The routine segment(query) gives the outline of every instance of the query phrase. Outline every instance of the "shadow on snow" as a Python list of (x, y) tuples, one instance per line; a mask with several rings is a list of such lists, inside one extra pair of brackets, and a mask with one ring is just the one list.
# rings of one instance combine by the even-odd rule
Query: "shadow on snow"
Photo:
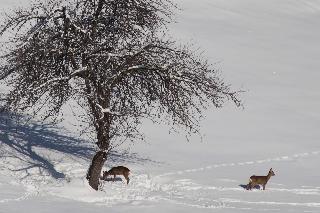
[[(245, 184), (240, 184), (239, 186), (245, 189), (247, 189), (247, 186), (249, 185)], [(255, 189), (256, 189), (260, 190), (260, 188), (261, 190), (260, 185), (256, 185), (252, 188)]]
[[(30, 122), (26, 125), (20, 125), (10, 118), (9, 113), (0, 112), (0, 159), (14, 159), (19, 161), (18, 165), (23, 165), (21, 168), (9, 169), (13, 172), (25, 172), (26, 174), (22, 179), (32, 175), (28, 171), (35, 168), (39, 170), (40, 175), (49, 175), (56, 179), (65, 178), (65, 174), (59, 171), (57, 171), (52, 161), (48, 156), (44, 156), (38, 153), (35, 149), (43, 149), (61, 153), (69, 156), (83, 159), (90, 163), (95, 151), (91, 143), (87, 141), (60, 134), (58, 128), (52, 125), (32, 122)], [(110, 164), (128, 163), (141, 164), (146, 162), (157, 163), (152, 161), (149, 159), (139, 157), (136, 153), (129, 154), (127, 153), (111, 152), (109, 154), (107, 163)]]

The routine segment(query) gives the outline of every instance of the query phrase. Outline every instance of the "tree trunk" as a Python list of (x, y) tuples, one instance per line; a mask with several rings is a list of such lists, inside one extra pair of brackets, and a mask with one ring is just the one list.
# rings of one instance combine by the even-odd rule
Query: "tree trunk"
[[(92, 114), (94, 118), (94, 124), (97, 136), (97, 145), (99, 150), (93, 158), (87, 174), (87, 179), (89, 182), (89, 184), (93, 189), (98, 190), (101, 171), (104, 164), (107, 159), (107, 154), (110, 144), (110, 128), (112, 116), (108, 113), (103, 112), (99, 107), (97, 107), (97, 103), (93, 101), (90, 97), (92, 90), (92, 84), (94, 85), (96, 93), (96, 97), (94, 98), (98, 103), (101, 107), (105, 108), (109, 107), (110, 101), (110, 94), (102, 89), (98, 81), (95, 77), (93, 71), (91, 78), (86, 79), (85, 83), (88, 96), (87, 100)], [(83, 58), (83, 67), (88, 63)], [(99, 1), (99, 5), (103, 3), (103, 1)], [(87, 56), (82, 56), (84, 58)], [(103, 117), (101, 114), (103, 113)]]
[(98, 151), (93, 158), (92, 162), (89, 168), (87, 175), (87, 179), (89, 182), (89, 184), (93, 189), (98, 190), (99, 186), (99, 181), (102, 168), (107, 158), (107, 153), (104, 151)]
[(98, 190), (99, 186), (100, 177), (102, 168), (104, 164), (107, 159), (107, 152), (109, 148), (110, 143), (109, 132), (109, 128), (110, 128), (108, 120), (110, 116), (106, 116), (104, 119), (100, 120), (97, 121), (95, 125), (96, 126), (97, 138), (98, 139), (97, 146), (99, 147), (99, 151), (97, 152), (93, 158), (87, 174), (87, 179), (89, 182), (89, 184), (93, 189)]

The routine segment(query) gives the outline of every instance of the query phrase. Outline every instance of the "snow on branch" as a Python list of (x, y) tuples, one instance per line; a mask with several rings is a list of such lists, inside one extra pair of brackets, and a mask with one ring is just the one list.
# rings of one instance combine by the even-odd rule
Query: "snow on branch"
[(141, 69), (146, 67), (143, 65), (136, 65), (138, 66), (134, 66), (130, 67), (127, 69), (128, 71), (136, 69)]
[(76, 70), (72, 73), (71, 72), (70, 79), (72, 77), (79, 76), (85, 72), (87, 71), (87, 66), (83, 67), (82, 67)]
[(104, 117), (105, 113), (107, 113), (113, 115), (121, 116), (121, 114), (117, 112), (112, 112), (110, 108), (103, 108), (100, 104), (96, 103), (96, 106), (100, 109), (102, 116), (100, 118), (101, 121)]
[(53, 84), (57, 82), (63, 81), (67, 81), (71, 78), (69, 77), (62, 77), (60, 78), (54, 78), (49, 80), (42, 84), (38, 87), (34, 89), (34, 91), (41, 90), (41, 89), (46, 87), (51, 84)]
[(40, 85), (40, 86), (32, 90), (35, 91), (40, 90), (52, 84), (63, 81), (68, 81), (73, 77), (78, 76), (87, 70), (87, 67), (82, 67), (76, 70), (72, 73), (71, 72), (70, 76), (63, 77), (57, 78), (53, 78)]

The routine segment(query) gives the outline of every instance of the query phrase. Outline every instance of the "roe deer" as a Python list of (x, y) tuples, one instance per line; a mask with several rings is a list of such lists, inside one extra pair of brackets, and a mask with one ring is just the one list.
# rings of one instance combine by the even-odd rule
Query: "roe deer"
[(271, 176), (275, 176), (275, 174), (272, 169), (272, 167), (269, 171), (268, 175), (266, 176), (254, 176), (256, 175), (251, 176), (249, 180), (249, 184), (247, 186), (247, 190), (251, 189), (257, 185), (261, 184), (263, 186), (263, 190), (265, 190), (265, 187), (267, 183), (271, 177)]
[(118, 175), (123, 175), (126, 180), (127, 180), (127, 185), (129, 182), (129, 176), (128, 178), (130, 171), (127, 167), (122, 166), (112, 167), (109, 171), (104, 171), (103, 174), (102, 178), (100, 179), (105, 180), (106, 180), (107, 176), (112, 175), (114, 176), (113, 181), (115, 180), (117, 174)]

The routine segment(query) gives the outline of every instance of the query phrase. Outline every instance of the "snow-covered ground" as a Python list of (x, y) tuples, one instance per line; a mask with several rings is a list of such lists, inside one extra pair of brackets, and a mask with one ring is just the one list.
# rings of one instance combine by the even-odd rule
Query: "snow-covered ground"
[[(216, 68), (220, 70), (225, 79), (236, 89), (247, 90), (241, 96), (244, 102), (245, 109), (238, 109), (230, 103), (223, 109), (211, 109), (206, 112), (206, 118), (201, 122), (203, 138), (195, 136), (188, 143), (183, 135), (169, 134), (166, 126), (154, 126), (146, 121), (142, 128), (146, 135), (147, 142), (119, 147), (118, 152), (113, 152), (105, 169), (118, 165), (125, 165), (132, 171), (131, 180), (128, 186), (122, 181), (106, 182), (103, 187), (103, 191), (96, 192), (90, 189), (85, 179), (85, 175), (93, 153), (93, 148), (83, 139), (78, 138), (79, 133), (70, 115), (67, 121), (57, 127), (45, 126), (35, 122), (27, 126), (13, 123), (4, 115), (0, 115), (0, 212), (76, 212), (180, 212), (320, 212), (320, 173), (319, 169), (320, 157), (320, 86), (318, 82), (320, 78), (320, 0), (270, 0), (266, 1), (248, 0), (175, 0), (183, 10), (177, 13), (178, 24), (170, 25), (173, 36), (184, 42), (190, 42), (202, 48)], [(252, 174), (266, 175), (271, 166), (276, 174), (269, 182), (265, 191), (256, 189), (249, 192), (243, 188)], [(6, 9), (11, 6), (27, 2), (14, 0), (0, 0), (1, 6)]]

